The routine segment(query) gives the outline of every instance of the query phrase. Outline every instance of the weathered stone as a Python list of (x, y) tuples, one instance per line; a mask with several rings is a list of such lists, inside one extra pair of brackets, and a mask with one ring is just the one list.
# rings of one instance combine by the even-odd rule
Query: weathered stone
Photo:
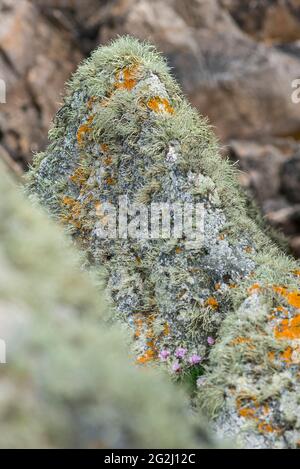
[(263, 0), (246, 2), (243, 0), (220, 0), (221, 5), (228, 9), (234, 19), (243, 30), (255, 38), (261, 40), (278, 43), (291, 42), (300, 39), (300, 4), (299, 0)]
[(46, 145), (47, 141), (46, 137), (51, 118), (58, 108), (60, 97), (65, 82), (82, 56), (67, 32), (55, 26), (37, 10), (34, 4), (27, 0), (21, 0), (17, 2), (10, 0), (1, 0), (0, 5), (1, 24), (0, 29), (0, 78), (5, 81), (7, 94), (6, 99), (6, 104), (1, 104), (0, 123), (0, 137), (1, 143), (12, 158), (24, 168), (27, 162), (31, 161), (33, 151), (37, 151)]
[(282, 186), (282, 190), (286, 196), (289, 201), (293, 203), (300, 203), (300, 147), (298, 154), (293, 157), (284, 163), (283, 170), (281, 178)]
[(257, 201), (264, 215), (271, 224), (285, 234), (293, 252), (296, 254), (294, 247), (294, 238), (298, 236), (300, 228), (299, 205), (298, 201), (300, 192), (299, 173), (298, 169), (300, 146), (298, 142), (291, 139), (279, 139), (273, 138), (255, 142), (247, 140), (235, 140), (229, 142), (230, 155), (233, 160), (238, 162), (239, 168), (243, 171), (240, 176), (240, 182), (251, 194)]
[[(206, 122), (186, 102), (163, 61), (152, 47), (124, 37), (107, 47), (100, 48), (79, 69), (71, 81), (64, 105), (57, 115), (50, 135), (51, 143), (47, 151), (37, 156), (31, 176), (30, 188), (47, 208), (70, 229), (79, 246), (87, 251), (92, 264), (99, 266), (104, 263), (108, 270), (108, 290), (116, 308), (116, 316), (127, 323), (134, 337), (138, 363), (165, 362), (172, 374), (197, 383), (201, 405), (217, 417), (216, 427), (224, 435), (237, 436), (244, 447), (296, 447), (300, 438), (298, 415), (299, 375), (299, 264), (287, 257), (268, 238), (239, 187), (235, 170), (219, 156), (218, 144)], [(128, 197), (130, 203), (202, 203), (204, 208), (204, 240), (191, 246), (186, 235), (166, 239), (132, 238), (119, 236), (109, 239), (99, 235), (108, 223), (104, 207), (107, 201), (117, 207), (120, 195)]]

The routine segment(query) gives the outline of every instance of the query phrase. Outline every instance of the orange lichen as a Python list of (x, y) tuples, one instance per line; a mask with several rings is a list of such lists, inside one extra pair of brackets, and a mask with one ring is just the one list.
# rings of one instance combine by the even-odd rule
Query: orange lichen
[(298, 309), (300, 308), (300, 291), (291, 291), (287, 296), (287, 300), (290, 305)]
[(239, 415), (244, 417), (247, 418), (254, 418), (256, 417), (256, 413), (259, 406), (256, 398), (254, 397), (248, 397), (239, 396), (236, 400), (236, 405)]
[(127, 67), (121, 70), (116, 73), (116, 80), (115, 87), (116, 89), (127, 90), (129, 91), (133, 89), (137, 83), (137, 76), (138, 66), (136, 65), (132, 65), (134, 66)]
[(213, 297), (210, 297), (206, 300), (205, 305), (206, 306), (208, 306), (212, 308), (213, 309), (217, 309), (219, 308), (219, 304), (217, 300)]
[(237, 345), (245, 343), (250, 343), (254, 341), (250, 338), (244, 337), (238, 337), (234, 339), (230, 342), (230, 345)]
[(291, 363), (292, 365), (292, 357), (293, 351), (292, 347), (287, 347), (285, 351), (282, 353), (281, 357), (283, 361), (290, 365)]
[(116, 184), (116, 179), (112, 177), (107, 177), (105, 180), (106, 184), (112, 186)]
[(107, 156), (107, 157), (103, 159), (103, 164), (106, 166), (110, 166), (112, 164), (113, 160), (111, 156)]
[(79, 128), (77, 132), (77, 141), (80, 147), (81, 146), (85, 143), (84, 142), (85, 138), (87, 134), (89, 134), (92, 130), (92, 129), (91, 125), (94, 119), (94, 114), (87, 119), (86, 123), (82, 124)]
[(97, 100), (97, 97), (96, 96), (92, 96), (88, 99), (87, 103), (87, 107), (90, 111), (92, 109), (93, 105)]
[(250, 294), (257, 293), (259, 290), (260, 292), (261, 287), (260, 284), (256, 283), (254, 284), (248, 289), (248, 293)]
[(236, 404), (238, 412), (240, 416), (245, 418), (254, 420), (257, 424), (257, 428), (260, 433), (265, 433), (276, 432), (280, 431), (275, 427), (270, 423), (272, 422), (266, 421), (266, 417), (270, 414), (270, 407), (266, 404), (260, 405), (255, 397), (246, 397), (241, 396), (236, 399)]
[(149, 349), (142, 355), (137, 358), (137, 363), (140, 364), (145, 364), (149, 362), (150, 361), (154, 360), (156, 354), (155, 353), (152, 349)]
[(268, 351), (268, 357), (271, 362), (274, 362), (275, 358), (275, 353), (274, 351), (270, 351), (269, 353)]
[(254, 249), (250, 246), (248, 246), (244, 248), (244, 251), (247, 253), (251, 253), (253, 250)]
[(291, 340), (300, 339), (300, 315), (298, 315), (291, 319), (283, 319), (276, 327), (274, 331), (276, 339), (282, 339)]
[(139, 313), (134, 320), (135, 331), (134, 335), (135, 339), (142, 339), (146, 347), (146, 351), (142, 355), (137, 358), (136, 362), (139, 364), (145, 364), (151, 361), (156, 359), (158, 354), (158, 343), (159, 337), (154, 333), (153, 326), (154, 321), (156, 316), (153, 314), (149, 314)]
[(273, 290), (277, 293), (282, 296), (287, 300), (288, 304), (298, 309), (300, 308), (300, 291), (298, 290), (292, 291), (288, 291), (288, 288), (284, 286), (273, 286)]
[[(287, 366), (295, 365), (300, 363), (300, 347), (293, 348), (289, 345), (283, 352), (279, 354), (278, 359), (279, 361), (284, 363)], [(270, 352), (269, 351), (268, 356), (270, 359), (270, 361), (274, 362), (276, 357), (275, 356), (275, 352)]]
[(107, 144), (103, 143), (101, 144), (100, 145), (100, 150), (104, 153), (108, 152), (109, 150), (109, 146)]
[(295, 276), (300, 277), (300, 270), (294, 270), (293, 273)]
[(87, 172), (84, 168), (80, 167), (78, 167), (70, 177), (70, 179), (71, 181), (79, 186), (83, 185), (86, 181), (88, 176)]
[(177, 246), (175, 249), (175, 253), (178, 254), (182, 253), (183, 249), (181, 247)]
[(162, 98), (158, 96), (157, 96), (150, 98), (147, 103), (148, 108), (157, 113), (164, 113), (173, 114), (174, 110), (167, 99), (166, 98)]
[(279, 307), (274, 308), (270, 314), (268, 316), (268, 320), (270, 321), (275, 319), (279, 317), (283, 318), (282, 317), (282, 316), (287, 317), (289, 313), (287, 309), (282, 306), (277, 306)]
[(271, 425), (271, 424), (264, 421), (258, 424), (258, 430), (262, 433), (271, 433), (278, 432), (278, 429), (277, 429)]
[(163, 335), (166, 336), (168, 336), (170, 333), (170, 327), (168, 323), (166, 322), (164, 325), (163, 331)]
[(219, 289), (220, 291), (221, 285), (220, 283), (216, 283), (214, 288), (216, 288), (214, 289), (218, 291)]
[(81, 212), (82, 208), (79, 202), (72, 198), (67, 196), (63, 196), (62, 203), (66, 206), (67, 206), (69, 210), (68, 214), (62, 216), (62, 221), (65, 223), (70, 223), (74, 226), (79, 229), (82, 227), (82, 223), (80, 219), (81, 217)]
[(143, 321), (141, 317), (136, 317), (134, 321), (135, 327), (135, 331), (134, 336), (136, 339), (140, 337), (141, 335), (142, 330), (143, 326)]
[(274, 285), (273, 288), (274, 291), (280, 295), (284, 296), (285, 297), (287, 295), (288, 291), (287, 287), (282, 286), (278, 286)]

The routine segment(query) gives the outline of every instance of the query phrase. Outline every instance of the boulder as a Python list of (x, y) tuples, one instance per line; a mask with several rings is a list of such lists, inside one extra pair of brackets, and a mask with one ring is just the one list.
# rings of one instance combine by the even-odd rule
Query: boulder
[[(91, 265), (98, 270), (103, 263), (108, 270), (107, 291), (115, 308), (115, 318), (125, 323), (133, 338), (133, 347), (138, 365), (160, 365), (168, 370), (173, 378), (189, 383), (198, 397), (200, 406), (215, 419), (215, 427), (223, 437), (237, 438), (240, 446), (255, 448), (296, 448), (300, 438), (299, 405), (299, 311), (300, 305), (299, 264), (286, 255), (269, 237), (238, 184), (236, 170), (220, 155), (218, 142), (207, 123), (187, 102), (173, 79), (165, 62), (153, 47), (126, 36), (95, 51), (79, 68), (70, 82), (63, 106), (57, 115), (49, 136), (51, 142), (47, 150), (37, 156), (30, 177), (28, 187), (55, 218), (65, 225), (80, 248), (87, 253)], [(162, 208), (161, 225), (165, 226), (165, 213), (169, 213), (175, 231), (156, 231), (152, 210), (158, 204)], [(195, 219), (189, 213), (178, 231), (187, 203), (197, 210)]]

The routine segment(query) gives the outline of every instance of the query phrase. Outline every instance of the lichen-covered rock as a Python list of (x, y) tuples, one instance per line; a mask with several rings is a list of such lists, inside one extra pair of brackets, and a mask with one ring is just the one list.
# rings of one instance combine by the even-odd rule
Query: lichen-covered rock
[(78, 270), (78, 258), (57, 228), (20, 196), (4, 173), (1, 165), (0, 186), (1, 190), (0, 211), (0, 339), (6, 342), (6, 364), (0, 364), (0, 418), (3, 428), (0, 437), (0, 448), (45, 448), (62, 447), (81, 448), (184, 447), (207, 446), (211, 444), (205, 430), (200, 430), (196, 438), (196, 428), (186, 407), (184, 395), (154, 369), (145, 374), (128, 362), (125, 335), (116, 329), (108, 329), (104, 324), (104, 319), (107, 315), (104, 301), (94, 288), (90, 278)]
[[(271, 242), (238, 186), (234, 169), (219, 156), (218, 144), (206, 121), (190, 108), (170, 75), (165, 63), (152, 47), (129, 38), (122, 38), (109, 46), (100, 48), (77, 71), (70, 83), (64, 105), (57, 115), (50, 136), (52, 141), (47, 151), (37, 156), (31, 175), (30, 189), (50, 211), (68, 227), (80, 246), (88, 252), (91, 263), (97, 266), (104, 263), (108, 271), (108, 290), (116, 308), (116, 316), (125, 321), (133, 332), (138, 363), (164, 361), (175, 376), (181, 376), (197, 383), (201, 405), (217, 416), (217, 428), (226, 435), (238, 435), (242, 445), (268, 447), (295, 447), (300, 437), (299, 430), (297, 397), (298, 387), (298, 353), (299, 265), (287, 257)], [(191, 246), (185, 232), (182, 236), (159, 239), (125, 237), (123, 231), (111, 238), (102, 238), (103, 227), (109, 224), (104, 207), (108, 203), (118, 206), (119, 198), (125, 196), (131, 203), (180, 203), (201, 204), (204, 216), (204, 236)]]

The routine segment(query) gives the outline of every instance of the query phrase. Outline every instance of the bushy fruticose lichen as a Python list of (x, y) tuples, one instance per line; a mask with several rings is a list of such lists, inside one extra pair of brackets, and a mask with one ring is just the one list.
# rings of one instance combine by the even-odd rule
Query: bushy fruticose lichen
[(180, 447), (211, 446), (206, 432), (194, 423), (185, 402), (186, 398), (170, 381), (155, 370), (144, 373), (130, 363), (125, 335), (116, 328), (108, 329), (104, 320), (108, 315), (105, 304), (88, 275), (79, 271), (78, 256), (66, 241), (58, 228), (20, 196), (0, 166), (0, 199), (0, 339), (6, 341), (6, 364), (0, 364), (0, 418), (3, 430), (0, 435), (0, 448), (93, 448)]
[[(69, 83), (63, 106), (57, 115), (50, 133), (51, 142), (46, 152), (36, 156), (29, 183), (30, 190), (71, 232), (78, 243), (88, 254), (91, 264), (96, 266), (105, 265), (108, 272), (107, 287), (116, 309), (116, 317), (123, 319), (132, 331), (138, 364), (165, 362), (174, 376), (188, 378), (197, 384), (200, 405), (214, 415), (218, 431), (225, 435), (238, 436), (241, 445), (252, 447), (296, 447), (300, 438), (298, 411), (298, 362), (299, 266), (291, 260), (274, 244), (248, 208), (249, 204), (238, 186), (235, 169), (219, 155), (218, 143), (205, 119), (189, 106), (172, 77), (165, 62), (152, 46), (125, 37), (97, 50), (79, 68)], [(109, 203), (116, 207), (123, 196), (132, 204), (202, 204), (205, 236), (191, 245), (187, 236), (154, 239), (126, 237), (122, 231), (116, 237), (106, 238), (98, 234), (108, 221), (104, 207)]]

